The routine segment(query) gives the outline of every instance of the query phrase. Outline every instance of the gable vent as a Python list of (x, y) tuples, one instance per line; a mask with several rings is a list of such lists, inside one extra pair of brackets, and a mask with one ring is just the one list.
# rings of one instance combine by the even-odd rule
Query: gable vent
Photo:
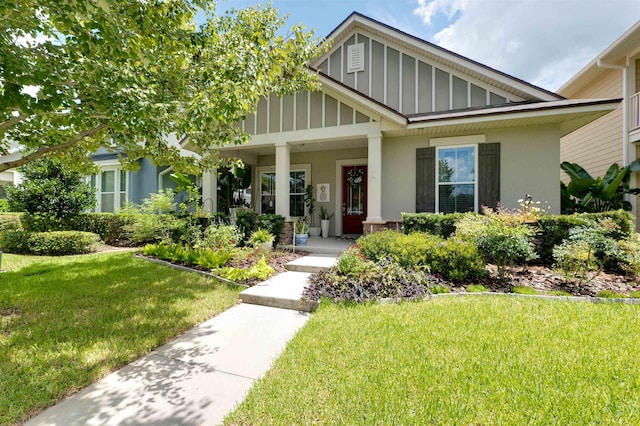
[(364, 71), (364, 43), (356, 43), (358, 44), (349, 45), (347, 49), (347, 73), (351, 73), (360, 71)]

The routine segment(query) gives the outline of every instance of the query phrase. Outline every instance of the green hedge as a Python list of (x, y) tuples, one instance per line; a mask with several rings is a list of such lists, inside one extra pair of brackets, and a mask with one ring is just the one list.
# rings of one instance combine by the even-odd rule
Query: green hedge
[(553, 247), (562, 243), (569, 236), (569, 231), (573, 228), (579, 226), (588, 226), (590, 223), (608, 221), (615, 223), (616, 227), (611, 230), (610, 236), (617, 240), (625, 238), (631, 235), (634, 229), (634, 216), (629, 212), (620, 210), (600, 213), (583, 213), (568, 215), (541, 215), (537, 223), (537, 228), (535, 243), (537, 252), (542, 263), (546, 265), (551, 265), (554, 263), (553, 254)]
[(100, 238), (97, 234), (79, 231), (63, 231), (41, 232), (32, 233), (23, 230), (5, 231), (0, 236), (0, 247), (6, 252), (20, 254), (47, 255), (52, 256), (89, 253), (95, 251), (96, 247), (100, 242)]
[(21, 219), (22, 213), (12, 213), (8, 214), (4, 213), (0, 215), (0, 233), (7, 230), (18, 230), (22, 229), (22, 224)]
[(438, 236), (422, 232), (416, 232), (406, 235), (395, 231), (387, 230), (359, 237), (357, 244), (366, 258), (375, 262), (379, 262), (384, 258), (388, 258), (407, 268), (427, 268), (432, 274), (440, 274), (453, 282), (465, 282), (484, 276), (485, 263), (475, 244), (457, 239), (444, 239)]
[(136, 219), (135, 215), (115, 213), (86, 213), (78, 216), (72, 223), (73, 230), (83, 231), (98, 234), (105, 243), (110, 245), (123, 247), (130, 246), (132, 242), (127, 231), (125, 230), (125, 226), (133, 224)]
[(443, 238), (447, 238), (455, 232), (455, 223), (462, 218), (466, 213), (439, 214), (429, 213), (402, 213), (402, 218), (403, 230), (405, 234), (410, 234), (414, 232), (426, 232), (431, 234), (440, 236)]
[(4, 199), (0, 199), (0, 212), (10, 212), (8, 200), (3, 198)]

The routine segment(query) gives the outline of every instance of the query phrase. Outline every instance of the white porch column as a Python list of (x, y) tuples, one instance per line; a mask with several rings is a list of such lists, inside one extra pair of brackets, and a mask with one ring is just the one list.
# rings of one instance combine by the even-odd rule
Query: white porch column
[(217, 169), (211, 169), (211, 170), (203, 172), (202, 181), (202, 202), (203, 210), (208, 213), (215, 213), (217, 210)]
[(368, 189), (367, 196), (367, 214), (366, 223), (378, 223), (383, 222), (382, 217), (382, 135), (378, 133), (368, 135), (368, 166), (367, 185)]
[(285, 142), (283, 143), (277, 143), (275, 147), (276, 154), (275, 157), (275, 175), (276, 195), (275, 200), (276, 204), (275, 209), (276, 214), (283, 216), (287, 219), (290, 219), (290, 202), (289, 198), (290, 190), (290, 146)]

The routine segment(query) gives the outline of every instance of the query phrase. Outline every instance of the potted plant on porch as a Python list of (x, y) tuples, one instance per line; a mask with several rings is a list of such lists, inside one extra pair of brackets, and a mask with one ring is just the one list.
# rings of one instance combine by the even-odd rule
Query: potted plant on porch
[(321, 232), (321, 228), (312, 226), (314, 225), (315, 199), (313, 196), (313, 192), (312, 185), (310, 184), (305, 187), (305, 193), (304, 202), (307, 210), (307, 214), (310, 219), (309, 228), (309, 237), (319, 237)]
[(306, 245), (309, 237), (308, 234), (309, 230), (309, 226), (306, 222), (304, 217), (300, 217), (294, 224), (295, 241), (295, 245)]
[(322, 206), (321, 205), (320, 213), (322, 238), (328, 238), (329, 234), (330, 219), (334, 216), (334, 213), (329, 214), (327, 210)]

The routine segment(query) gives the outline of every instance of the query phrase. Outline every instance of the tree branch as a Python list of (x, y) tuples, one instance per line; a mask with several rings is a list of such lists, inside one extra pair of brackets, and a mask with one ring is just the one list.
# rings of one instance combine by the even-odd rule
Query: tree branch
[(29, 117), (29, 115), (20, 113), (19, 115), (1, 123), (0, 124), (0, 134), (1, 134), (7, 129), (15, 125)]
[(0, 164), (0, 172), (2, 172), (13, 168), (18, 167), (40, 158), (51, 152), (60, 151), (69, 148), (83, 139), (92, 136), (109, 127), (107, 124), (101, 124), (96, 127), (79, 133), (63, 144), (43, 147), (32, 153), (22, 157), (16, 160)]

